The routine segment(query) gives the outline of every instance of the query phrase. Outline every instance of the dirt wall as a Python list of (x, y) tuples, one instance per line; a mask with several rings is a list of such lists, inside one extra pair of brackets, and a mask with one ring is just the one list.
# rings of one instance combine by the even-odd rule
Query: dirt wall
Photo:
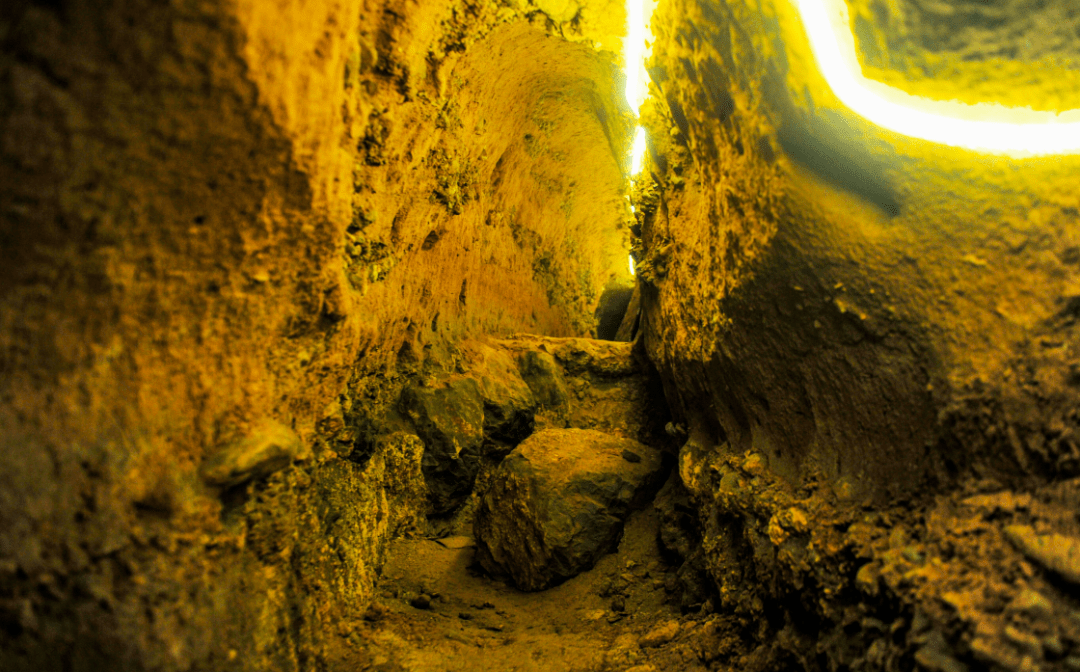
[[(13, 669), (308, 669), (325, 663), (336, 619), (366, 604), (387, 537), (415, 528), (421, 497), (416, 444), (370, 429), (406, 378), (441, 360), (464, 336), (528, 331), (558, 335), (588, 334), (597, 297), (608, 282), (625, 277), (626, 219), (622, 158), (629, 127), (613, 93), (617, 78), (610, 28), (620, 16), (581, 6), (556, 22), (532, 5), (436, 2), (117, 2), (16, 3), (2, 11), (0, 206), (0, 667)], [(214, 457), (240, 477), (210, 482), (200, 470)]]
[[(1025, 559), (993, 522), (977, 540), (961, 541), (965, 523), (956, 503), (974, 493), (1028, 492), (1077, 475), (1076, 387), (1069, 379), (1077, 344), (1074, 324), (1077, 192), (1072, 183), (1078, 165), (1074, 157), (1016, 160), (941, 147), (874, 128), (842, 107), (817, 73), (796, 13), (790, 3), (704, 3), (675, 1), (661, 4), (654, 19), (654, 105), (647, 113), (653, 176), (636, 185), (641, 239), (637, 245), (645, 346), (666, 380), (669, 404), (688, 430), (679, 472), (698, 502), (708, 560), (725, 612), (744, 639), (725, 654), (741, 669), (899, 668), (962, 669), (959, 665), (1018, 667), (1025, 653), (1005, 633), (989, 597), (949, 603), (944, 594), (986, 595), (1008, 604), (1026, 582), (1009, 582)], [(1019, 61), (1008, 65), (1036, 83), (1023, 91), (1034, 108), (1059, 105), (1055, 76)], [(915, 73), (906, 78), (916, 93), (977, 80), (959, 65), (967, 80)], [(1058, 517), (1013, 509), (1007, 520), (1037, 518), (1042, 533), (1071, 527)], [(1051, 575), (1032, 574), (1056, 605), (1069, 602)], [(1052, 613), (1022, 631), (1067, 627)], [(1040, 651), (1031, 661), (1052, 666), (1065, 654)]]
[[(1075, 36), (1080, 24), (1080, 10), (1068, 3), (1048, 3), (1035, 0), (994, 0), (990, 2), (965, 1), (945, 3), (921, 0), (909, 0), (888, 3), (877, 0), (852, 0), (848, 2), (852, 29), (857, 41), (865, 75), (911, 92), (945, 100), (959, 99), (969, 103), (996, 102), (1011, 106), (1060, 111), (1076, 108), (1078, 101), (1077, 48)], [(1032, 78), (1032, 69), (1040, 73)]]
[[(914, 476), (935, 453), (959, 466), (981, 460), (1013, 467), (1017, 461), (1040, 473), (1072, 474), (1071, 448), (1012, 450), (1005, 436), (1019, 431), (1020, 440), (1036, 427), (1006, 429), (1004, 415), (988, 413), (1003, 425), (981, 436), (1002, 442), (993, 446), (945, 445), (959, 430), (955, 423), (980, 402), (1006, 413), (1046, 412), (1042, 425), (1065, 410), (1049, 400), (1071, 398), (1072, 389), (1048, 371), (1067, 369), (1070, 300), (1076, 290), (1070, 269), (1077, 196), (1069, 181), (1076, 161), (1067, 157), (1015, 160), (944, 148), (876, 129), (842, 109), (807, 63), (808, 52), (793, 14), (777, 8), (760, 13), (733, 4), (726, 10), (692, 4), (672, 5), (662, 14), (654, 74), (662, 103), (652, 111), (651, 148), (662, 177), (639, 191), (644, 213), (642, 260), (648, 291), (649, 352), (671, 372), (673, 394), (695, 423), (740, 450), (755, 448), (792, 476), (806, 459), (835, 480), (849, 480), (861, 498), (885, 493), (892, 472)], [(724, 402), (707, 411), (690, 401), (698, 390)], [(1063, 348), (1059, 365), (1036, 362)]]

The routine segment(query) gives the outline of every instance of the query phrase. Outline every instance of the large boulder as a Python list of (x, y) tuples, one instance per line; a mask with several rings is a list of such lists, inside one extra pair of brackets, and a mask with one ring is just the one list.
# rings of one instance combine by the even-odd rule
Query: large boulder
[(434, 387), (409, 387), (403, 391), (401, 401), (402, 410), (406, 413), (425, 446), (421, 465), (428, 490), (429, 512), (435, 515), (444, 515), (453, 511), (469, 496), (477, 473), (483, 440), (484, 404), (482, 394), (476, 381), (470, 378), (455, 378)]
[(423, 472), (428, 489), (429, 513), (438, 516), (450, 514), (470, 496), (483, 456), (499, 459), (533, 431), (536, 401), (529, 387), (520, 375), (512, 354), (479, 344), (469, 348), (467, 373), (456, 375), (435, 385), (408, 387), (402, 393), (401, 408), (424, 443)]
[(472, 349), (469, 376), (475, 380), (482, 396), (484, 409), (483, 432), (488, 445), (486, 452), (508, 452), (514, 446), (532, 433), (537, 402), (529, 386), (522, 377), (513, 356), (508, 351), (478, 344)]
[(520, 589), (532, 591), (545, 589), (592, 567), (603, 554), (613, 551), (622, 535), (623, 524), (630, 512), (645, 505), (663, 482), (664, 463), (661, 452), (631, 439), (616, 437), (593, 430), (569, 429), (549, 429), (538, 432), (521, 443), (500, 465), (479, 498), (474, 524), (479, 563), (489, 572), (508, 576)]
[(548, 352), (538, 349), (526, 349), (521, 356), (521, 374), (533, 393), (535, 398), (541, 407), (548, 409), (559, 409), (565, 406), (569, 400), (569, 391), (561, 370), (554, 357)]

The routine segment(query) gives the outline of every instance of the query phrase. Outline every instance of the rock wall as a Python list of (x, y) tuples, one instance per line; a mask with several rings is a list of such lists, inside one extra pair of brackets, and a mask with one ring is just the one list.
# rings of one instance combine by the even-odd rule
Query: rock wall
[(653, 370), (631, 343), (524, 335), (513, 338), (462, 342), (456, 350), (452, 369), (423, 377), (402, 391), (396, 413), (391, 411), (380, 421), (383, 427), (398, 425), (419, 436), (426, 445), (422, 463), (433, 530), (469, 532), (479, 495), (492, 473), (514, 448), (531, 434), (548, 429), (586, 429), (648, 445), (651, 449), (673, 451), (677, 448), (664, 428), (669, 419), (664, 409), (663, 391)]
[(0, 668), (28, 669), (310, 669), (334, 660), (337, 622), (363, 610), (387, 537), (413, 527), (424, 505), (415, 438), (381, 431), (376, 420), (406, 380), (439, 363), (461, 337), (523, 330), (566, 336), (588, 334), (597, 297), (609, 282), (626, 282), (626, 210), (622, 161), (628, 133), (626, 110), (618, 107), (616, 49), (623, 16), (603, 3), (557, 8), (465, 2), (229, 2), (117, 0), (103, 4), (18, 2), (0, 12), (0, 400)]
[[(843, 110), (805, 64), (809, 54), (791, 12), (758, 13), (734, 3), (726, 10), (674, 2), (662, 13), (654, 73), (665, 104), (650, 112), (652, 152), (660, 180), (638, 190), (642, 213), (641, 277), (646, 281), (646, 341), (650, 354), (669, 374), (671, 398), (698, 428), (742, 451), (753, 446), (789, 477), (811, 465), (836, 481), (847, 480), (858, 497), (886, 495), (894, 475), (920, 472), (925, 458), (938, 456), (959, 468), (975, 462), (1048, 474), (1072, 474), (1076, 469), (1068, 444), (1032, 435), (1068, 422), (1064, 401), (1075, 393), (1066, 380), (1070, 353), (1072, 273), (1077, 194), (1069, 183), (1074, 158), (1011, 160), (940, 147), (875, 129)], [(715, 413), (692, 401), (700, 392), (717, 401)], [(954, 444), (977, 415), (986, 424)]]
[[(1077, 388), (1071, 378), (1078, 347), (1075, 316), (1078, 203), (1075, 158), (1010, 160), (935, 146), (873, 127), (841, 107), (817, 73), (797, 16), (789, 3), (670, 1), (660, 5), (654, 18), (653, 106), (646, 111), (652, 177), (636, 184), (640, 237), (637, 247), (645, 346), (664, 377), (670, 406), (690, 434), (680, 456), (680, 472), (700, 511), (707, 562), (720, 594), (721, 608), (743, 639), (722, 653), (740, 669), (903, 669), (917, 660), (926, 669), (964, 669), (963, 665), (1060, 665), (1075, 649), (1017, 643), (1047, 636), (1072, 637), (1066, 598), (1053, 572), (1024, 574), (1023, 544), (1009, 543), (1003, 522), (1036, 523), (1038, 534), (1075, 534), (1061, 515), (1006, 505), (1002, 519), (960, 505), (966, 497), (1039, 491), (1055, 511), (1067, 510), (1069, 498), (1047, 485), (1077, 475)], [(1002, 72), (1022, 71), (1029, 82), (1024, 103), (1046, 110), (1062, 104), (1054, 75), (1019, 61), (1000, 64)], [(986, 95), (993, 87), (962, 89), (967, 81), (913, 71), (906, 82), (918, 93), (952, 84), (964, 95)], [(1056, 606), (1036, 618), (999, 608), (1030, 587)], [(895, 25), (870, 23), (881, 34), (896, 36)]]
[[(1080, 9), (1067, 3), (1045, 3), (1034, 0), (994, 0), (988, 3), (971, 0), (945, 3), (910, 0), (887, 3), (876, 0), (849, 0), (852, 24), (866, 75), (904, 89), (944, 100), (960, 99), (968, 102), (993, 101), (1013, 106), (1052, 110), (1075, 109), (1078, 100), (1077, 45), (1074, 37), (1080, 25)], [(1039, 75), (1030, 76), (1034, 65)]]
[[(871, 127), (842, 108), (821, 80), (789, 2), (668, 0), (658, 9), (652, 73), (656, 97), (646, 108), (652, 178), (636, 184), (637, 225), (629, 227), (624, 159), (630, 127), (615, 61), (623, 22), (621, 3), (312, 0), (307, 2), (19, 2), (0, 12), (0, 664), (2, 669), (314, 669), (346, 664), (345, 636), (368, 600), (388, 537), (416, 530), (427, 507), (420, 430), (401, 419), (400, 390), (458, 374), (461, 340), (529, 331), (557, 337), (588, 335), (601, 292), (626, 287), (625, 250), (633, 233), (639, 271), (640, 343), (661, 373), (683, 445), (678, 472), (700, 515), (702, 550), (688, 550), (714, 580), (724, 634), (708, 657), (743, 669), (1078, 668), (1080, 637), (1067, 591), (1076, 580), (1077, 398), (1079, 217), (1075, 159), (1011, 160), (932, 146)], [(1076, 106), (1075, 74), (1060, 66), (1033, 71), (1031, 59), (1070, 58), (1067, 46), (1017, 50), (1031, 24), (1052, 16), (1023, 4), (963, 3), (979, 31), (941, 33), (937, 3), (850, 2), (869, 74), (929, 96), (961, 83), (957, 97), (1026, 104), (1038, 109)], [(574, 340), (538, 343), (506, 340), (549, 423), (657, 434), (643, 382)]]

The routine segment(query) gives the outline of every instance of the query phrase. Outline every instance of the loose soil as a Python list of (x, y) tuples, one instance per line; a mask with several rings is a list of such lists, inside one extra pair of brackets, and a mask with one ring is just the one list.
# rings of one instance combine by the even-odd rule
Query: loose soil
[[(363, 621), (341, 629), (341, 640), (359, 670), (389, 671), (454, 671), (458, 670), (555, 671), (632, 670), (636, 672), (705, 669), (695, 652), (698, 633), (708, 630), (709, 616), (699, 613), (681, 615), (669, 596), (676, 568), (663, 562), (656, 541), (660, 517), (653, 508), (632, 515), (617, 551), (604, 557), (591, 570), (546, 591), (527, 594), (483, 573), (474, 563), (474, 545), (468, 536), (439, 539), (403, 539), (392, 543), (377, 591), (379, 596)], [(425, 609), (422, 595), (430, 596), (430, 606)]]

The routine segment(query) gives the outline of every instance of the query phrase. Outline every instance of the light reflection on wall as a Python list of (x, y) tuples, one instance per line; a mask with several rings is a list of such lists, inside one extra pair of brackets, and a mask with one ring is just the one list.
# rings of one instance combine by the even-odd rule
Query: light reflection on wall
[[(627, 0), (627, 36), (624, 43), (624, 52), (626, 83), (625, 98), (636, 116), (639, 112), (640, 107), (648, 93), (648, 75), (645, 69), (645, 62), (651, 52), (651, 44), (653, 37), (648, 25), (657, 0)], [(641, 171), (645, 148), (645, 130), (639, 125), (635, 130), (635, 135), (631, 155), (631, 175), (635, 175)]]
[(636, 175), (642, 170), (644, 155), (646, 148), (646, 130), (639, 125), (636, 129), (631, 154), (631, 175)]
[(1029, 108), (1009, 108), (993, 103), (970, 105), (954, 101), (936, 101), (912, 95), (863, 76), (857, 57), (846, 4), (843, 0), (791, 0), (799, 12), (819, 69), (837, 98), (851, 110), (875, 124), (901, 134), (943, 144), (986, 152), (1016, 156), (1080, 153), (1080, 110), (1071, 110), (1060, 114), (1033, 111)]

